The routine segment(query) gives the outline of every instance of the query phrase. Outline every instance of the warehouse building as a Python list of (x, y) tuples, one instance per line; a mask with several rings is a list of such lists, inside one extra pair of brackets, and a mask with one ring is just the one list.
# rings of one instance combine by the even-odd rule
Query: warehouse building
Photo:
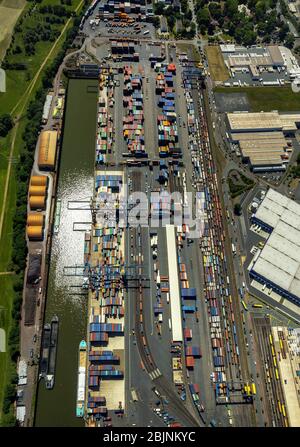
[[(269, 132), (278, 131), (283, 132), (284, 135), (290, 135), (295, 133), (300, 124), (300, 113), (286, 114), (281, 114), (277, 111), (270, 112), (239, 112), (227, 113), (227, 118), (229, 127), (231, 134), (249, 132)], [(235, 138), (233, 134), (231, 138)]]
[(290, 158), (293, 149), (290, 141), (286, 140), (286, 136), (293, 136), (297, 130), (300, 122), (300, 114), (280, 114), (276, 111), (271, 112), (261, 112), (257, 113), (237, 112), (227, 114), (228, 125), (231, 135), (231, 141), (239, 145), (243, 162), (248, 163), (254, 172), (267, 171), (281, 171), (285, 170)]
[(257, 211), (251, 218), (252, 223), (259, 225), (266, 232), (270, 234), (264, 247), (257, 257), (254, 258), (254, 262), (250, 268), (250, 277), (262, 284), (265, 284), (275, 292), (300, 307), (300, 205), (272, 189), (269, 189)]
[[(264, 47), (258, 46), (246, 47), (238, 46), (233, 43), (228, 45), (220, 45), (221, 50), (225, 64), (231, 74), (231, 78), (236, 79), (233, 85), (239, 84), (238, 80), (248, 81), (250, 86), (251, 81), (255, 83), (260, 82), (264, 85), (282, 85), (300, 76), (300, 68), (296, 59), (290, 49), (282, 46), (270, 45)], [(239, 74), (246, 74), (240, 79)]]
[(40, 135), (39, 144), (39, 148), (38, 163), (39, 169), (44, 170), (54, 170), (56, 158), (57, 142), (57, 135), (58, 137), (57, 131), (43, 131)]
[(182, 322), (181, 311), (181, 300), (179, 287), (177, 257), (176, 238), (175, 229), (174, 225), (166, 225), (167, 250), (168, 258), (168, 266), (170, 286), (170, 299), (171, 311), (172, 333), (172, 338), (173, 342), (183, 342)]

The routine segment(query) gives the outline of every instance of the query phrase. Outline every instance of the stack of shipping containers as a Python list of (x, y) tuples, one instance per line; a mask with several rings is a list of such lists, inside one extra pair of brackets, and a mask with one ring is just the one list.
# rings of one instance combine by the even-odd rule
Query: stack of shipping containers
[(134, 75), (130, 66), (124, 66), (124, 80), (123, 103), (126, 111), (126, 115), (123, 119), (123, 135), (128, 148), (128, 152), (137, 157), (142, 156), (146, 156), (144, 138), (144, 113), (143, 104), (142, 81), (142, 76), (139, 74)]
[[(98, 262), (89, 278), (89, 284), (93, 298), (93, 304), (90, 308), (89, 315), (89, 337), (88, 389), (87, 414), (97, 419), (107, 413), (107, 397), (101, 391), (101, 380), (116, 380), (124, 378), (124, 374), (120, 367), (120, 356), (115, 354), (112, 349), (105, 349), (109, 343), (110, 337), (124, 337), (124, 326), (120, 321), (124, 316), (124, 286), (122, 276), (124, 261), (121, 245), (123, 230), (115, 221), (105, 226), (97, 224), (93, 227), (91, 237), (86, 237), (86, 249), (85, 260), (87, 264), (91, 261), (91, 253)], [(122, 176), (116, 174), (106, 175), (96, 172), (95, 179), (95, 195), (99, 203), (103, 205), (108, 201), (108, 210), (115, 213), (118, 206), (118, 198), (123, 181)], [(109, 201), (113, 196), (113, 204)], [(116, 323), (111, 320), (116, 319)]]
[[(181, 155), (181, 151), (178, 147), (178, 131), (176, 122), (175, 99), (174, 77), (176, 74), (176, 68), (174, 64), (159, 64), (160, 68), (156, 77), (156, 94), (159, 95), (158, 100), (158, 105), (162, 110), (162, 114), (158, 115), (157, 120), (159, 153), (160, 157), (166, 157), (171, 156), (175, 158), (179, 157)], [(153, 67), (156, 69), (157, 64)]]

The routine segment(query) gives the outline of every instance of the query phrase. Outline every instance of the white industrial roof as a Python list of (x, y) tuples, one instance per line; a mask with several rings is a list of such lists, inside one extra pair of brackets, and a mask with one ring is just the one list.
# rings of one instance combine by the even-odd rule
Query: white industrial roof
[(25, 360), (21, 359), (19, 362), (18, 367), (18, 376), (21, 377), (26, 377), (27, 375), (27, 364)]
[(174, 342), (183, 342), (182, 322), (181, 315), (181, 304), (180, 295), (178, 274), (177, 255), (176, 240), (175, 235), (175, 229), (174, 225), (166, 225), (167, 248), (168, 258), (168, 268), (169, 274), (170, 294), (171, 315), (172, 327), (172, 338)]
[(271, 234), (254, 265), (253, 270), (258, 274), (264, 277), (292, 294), (300, 297), (300, 205), (270, 188), (256, 213), (256, 217), (274, 228)]
[(300, 113), (286, 114), (281, 114), (277, 111), (272, 111), (270, 112), (237, 112), (227, 113), (229, 123), (231, 132), (238, 132), (247, 131), (249, 132), (273, 130), (297, 130), (296, 123), (299, 123), (300, 119)]
[(16, 419), (21, 422), (24, 422), (26, 413), (26, 407), (24, 406), (17, 406), (16, 413)]

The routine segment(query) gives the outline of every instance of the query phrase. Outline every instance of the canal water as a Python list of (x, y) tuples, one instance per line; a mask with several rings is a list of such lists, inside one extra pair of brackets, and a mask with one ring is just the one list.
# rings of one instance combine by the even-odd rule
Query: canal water
[(55, 313), (59, 318), (58, 346), (56, 366), (55, 383), (53, 390), (46, 390), (44, 380), (39, 381), (37, 396), (35, 426), (84, 426), (84, 420), (75, 417), (77, 388), (78, 348), (81, 339), (86, 339), (87, 315), (87, 295), (83, 295), (81, 287), (82, 277), (66, 276), (64, 267), (83, 264), (84, 246), (84, 231), (73, 231), (73, 222), (91, 222), (91, 211), (80, 209), (80, 205), (85, 209), (88, 203), (77, 204), (79, 209), (73, 210), (67, 208), (74, 206), (74, 201), (88, 201), (92, 195), (94, 167), (96, 120), (97, 94), (97, 80), (69, 80), (66, 110), (65, 124), (59, 174), (57, 199), (61, 199), (61, 216), (58, 234), (53, 234), (47, 295), (45, 322), (49, 322)]

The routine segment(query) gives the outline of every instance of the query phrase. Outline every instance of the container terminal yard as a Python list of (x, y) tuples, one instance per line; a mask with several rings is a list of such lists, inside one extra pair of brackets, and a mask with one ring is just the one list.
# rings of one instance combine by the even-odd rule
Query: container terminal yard
[[(36, 148), (36, 160), (30, 182), (27, 229), (29, 257), (23, 310), (26, 324), (21, 333), (22, 344), (18, 387), (25, 395), (16, 408), (20, 425), (51, 426), (125, 427), (258, 427), (296, 426), (298, 421), (299, 404), (291, 384), (297, 375), (292, 355), (299, 350), (299, 335), (289, 316), (276, 313), (272, 308), (266, 314), (260, 301), (251, 301), (242, 260), (228, 220), (229, 210), (213, 130), (205, 65), (194, 61), (192, 44), (186, 46), (184, 51), (178, 42), (156, 40), (153, 25), (142, 14), (143, 5), (124, 4), (94, 1), (80, 26), (87, 39), (74, 66), (63, 68), (69, 84), (66, 91), (61, 88), (59, 75), (45, 103), (42, 131)], [(72, 123), (74, 127), (89, 124), (86, 141), (78, 130), (76, 145), (81, 157), (88, 159), (88, 177), (76, 188), (76, 175), (80, 176), (80, 169), (72, 155), (66, 156)], [(89, 101), (88, 121), (80, 113), (72, 118), (72, 107), (80, 108), (80, 99), (70, 99), (78, 84)], [(54, 298), (56, 290), (63, 298), (61, 302)], [(36, 391), (36, 404), (32, 409), (32, 398)], [(52, 285), (58, 277), (62, 285)], [(273, 319), (281, 322), (274, 327)], [(87, 58), (93, 53), (93, 62)]]

